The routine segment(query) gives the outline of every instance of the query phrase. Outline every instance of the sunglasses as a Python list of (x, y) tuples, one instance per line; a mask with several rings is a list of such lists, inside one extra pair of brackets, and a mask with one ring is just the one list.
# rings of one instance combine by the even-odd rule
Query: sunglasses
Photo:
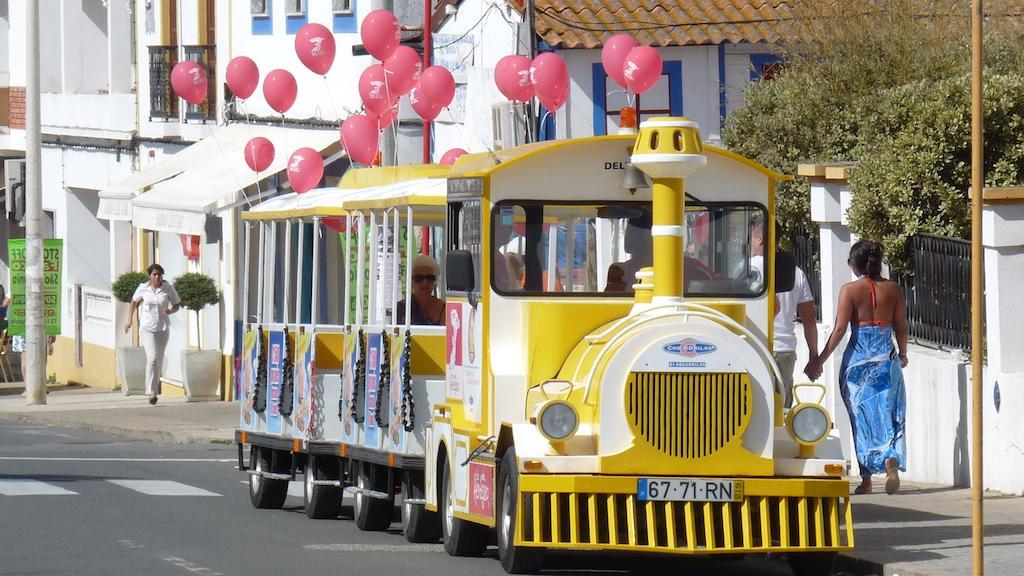
[(425, 275), (413, 275), (412, 277), (413, 281), (418, 283), (421, 282), (436, 282), (437, 276), (433, 274), (427, 274)]

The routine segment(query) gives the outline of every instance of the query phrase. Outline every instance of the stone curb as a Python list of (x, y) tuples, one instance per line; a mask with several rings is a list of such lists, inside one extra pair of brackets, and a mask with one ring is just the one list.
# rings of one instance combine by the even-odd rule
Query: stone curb
[(157, 430), (142, 430), (131, 428), (124, 428), (108, 424), (99, 424), (77, 421), (72, 421), (59, 417), (48, 416), (41, 414), (28, 415), (24, 414), (12, 414), (0, 413), (0, 420), (16, 421), (24, 423), (39, 424), (63, 428), (80, 429), (94, 432), (107, 433), (129, 439), (162, 443), (185, 444), (234, 444), (234, 430), (221, 433), (213, 432), (184, 432)]

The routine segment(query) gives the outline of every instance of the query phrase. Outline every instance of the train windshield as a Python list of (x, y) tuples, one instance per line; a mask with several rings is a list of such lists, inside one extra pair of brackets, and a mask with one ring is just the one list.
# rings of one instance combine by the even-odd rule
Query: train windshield
[[(492, 211), (492, 288), (505, 295), (571, 295), (632, 296), (636, 271), (652, 265), (651, 206), (646, 202), (626, 202), (613, 204), (549, 203), (538, 201), (505, 201), (497, 204)], [(684, 270), (685, 294), (691, 296), (757, 297), (765, 291), (766, 213), (764, 207), (756, 204), (718, 203), (688, 204), (686, 210)]]

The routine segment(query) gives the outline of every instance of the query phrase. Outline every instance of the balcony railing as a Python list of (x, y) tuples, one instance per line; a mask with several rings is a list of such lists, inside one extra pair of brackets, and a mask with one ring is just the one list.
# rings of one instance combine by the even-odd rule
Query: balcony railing
[(216, 58), (214, 45), (183, 46), (184, 58), (189, 61), (195, 62), (203, 66), (207, 74), (208, 82), (208, 90), (206, 99), (198, 106), (186, 102), (185, 120), (198, 120), (203, 121), (216, 120), (216, 105), (217, 101), (216, 92), (217, 83), (216, 78)]
[(172, 69), (178, 61), (178, 46), (149, 46), (150, 92), (150, 119), (178, 120), (178, 98), (172, 88), (170, 78)]

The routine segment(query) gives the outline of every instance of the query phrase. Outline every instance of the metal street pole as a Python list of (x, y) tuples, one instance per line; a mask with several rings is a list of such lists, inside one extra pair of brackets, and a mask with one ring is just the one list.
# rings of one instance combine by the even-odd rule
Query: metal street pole
[(971, 325), (972, 337), (972, 428), (973, 435), (972, 450), (972, 513), (973, 575), (980, 576), (984, 575), (984, 500), (983, 465), (983, 343), (982, 323), (983, 311), (983, 279), (982, 218), (984, 187), (984, 154), (983, 77), (983, 0), (972, 0), (972, 134), (971, 153), (972, 225), (971, 291), (972, 311)]
[(45, 363), (45, 342), (42, 298), (43, 260), (41, 218), (41, 152), (39, 42), (39, 0), (28, 0), (27, 5), (27, 44), (26, 125), (26, 258), (25, 263), (26, 295), (26, 369), (25, 380), (28, 404), (46, 404)]

